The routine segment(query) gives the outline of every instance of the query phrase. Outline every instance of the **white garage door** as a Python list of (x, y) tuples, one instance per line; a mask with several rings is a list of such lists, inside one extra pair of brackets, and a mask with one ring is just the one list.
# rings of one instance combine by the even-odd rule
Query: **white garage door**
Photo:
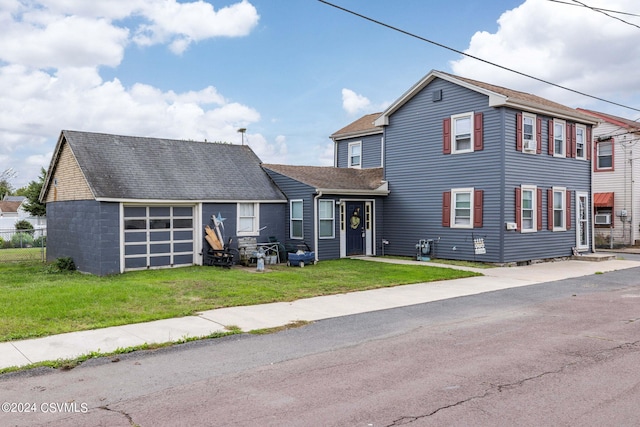
[(194, 206), (124, 206), (124, 256), (125, 270), (130, 270), (188, 265), (194, 264)]

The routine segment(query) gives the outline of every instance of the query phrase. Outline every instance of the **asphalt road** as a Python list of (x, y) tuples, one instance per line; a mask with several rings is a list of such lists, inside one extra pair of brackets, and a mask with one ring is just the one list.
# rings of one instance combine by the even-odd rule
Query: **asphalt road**
[(0, 402), (8, 402), (0, 413), (0, 425), (37, 426), (201, 426), (400, 426), (635, 426), (640, 424), (640, 268), (579, 278), (322, 321), (295, 329), (263, 336), (243, 335), (199, 342), (112, 358), (95, 359), (69, 371), (34, 370), (0, 377)]

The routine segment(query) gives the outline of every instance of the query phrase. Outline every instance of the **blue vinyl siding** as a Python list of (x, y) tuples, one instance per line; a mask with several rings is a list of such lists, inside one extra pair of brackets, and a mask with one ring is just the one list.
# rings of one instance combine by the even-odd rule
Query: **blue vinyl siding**
[(281, 221), (284, 228), (283, 232), (285, 245), (293, 247), (305, 243), (313, 250), (314, 233), (313, 226), (313, 202), (315, 189), (312, 187), (273, 171), (267, 169), (266, 171), (279, 188), (286, 196), (288, 200), (303, 200), (303, 239), (290, 239), (290, 206), (288, 202), (284, 207), (284, 212)]
[[(258, 242), (268, 242), (270, 237), (275, 237), (279, 242), (284, 242), (286, 236), (282, 218), (284, 217), (287, 207), (287, 203), (259, 203), (259, 227), (261, 229), (258, 236), (255, 236)], [(224, 243), (227, 243), (228, 239), (232, 239), (232, 247), (237, 247), (238, 238), (237, 233), (237, 203), (208, 203), (202, 205), (202, 227), (208, 226), (213, 226), (212, 217), (220, 214), (224, 219)], [(206, 247), (203, 233), (203, 247)]]
[(382, 157), (381, 159), (382, 145), (382, 133), (364, 136), (362, 137), (339, 140), (337, 143), (337, 167), (349, 167), (349, 160), (348, 151), (349, 143), (361, 141), (361, 153), (362, 157), (361, 162), (361, 168), (370, 168), (381, 167)]
[[(532, 233), (504, 232), (505, 261), (518, 261), (526, 254), (525, 259), (539, 259), (570, 256), (572, 247), (576, 246), (576, 214), (575, 191), (590, 193), (591, 181), (590, 161), (573, 158), (560, 158), (548, 154), (548, 121), (554, 118), (550, 116), (538, 115), (542, 120), (542, 154), (529, 154), (515, 151), (515, 116), (517, 112), (513, 110), (505, 110), (506, 124), (506, 137), (505, 150), (508, 166), (505, 170), (505, 205), (504, 214), (507, 222), (515, 222), (515, 187), (522, 185), (535, 185), (542, 190), (542, 230)], [(564, 187), (571, 192), (571, 228), (566, 231), (549, 231), (547, 219), (547, 190), (554, 187)]]
[[(494, 190), (500, 188), (503, 157), (502, 148), (501, 113), (487, 106), (487, 97), (464, 88), (436, 79), (391, 116), (389, 125), (385, 130), (385, 179), (389, 182), (390, 194), (385, 201), (384, 236), (390, 243), (385, 251), (393, 254), (414, 256), (416, 243), (423, 238), (439, 240), (436, 246), (438, 257), (453, 259), (473, 259), (473, 237), (484, 237), (487, 245), (487, 254), (476, 256), (477, 260), (488, 261), (496, 254), (494, 248), (499, 247), (500, 193)], [(468, 187), (484, 191), (484, 227), (480, 229), (454, 229), (442, 227), (442, 193), (451, 189)], [(484, 113), (484, 149), (479, 152), (443, 155), (442, 121), (452, 115), (469, 112)], [(443, 90), (443, 101), (432, 102), (432, 90)]]
[[(588, 161), (571, 158), (557, 158), (547, 154), (547, 116), (542, 117), (542, 154), (529, 154), (516, 151), (516, 110), (488, 107), (488, 96), (436, 78), (389, 117), (389, 124), (385, 129), (385, 178), (389, 183), (390, 193), (385, 201), (384, 236), (391, 243), (384, 249), (387, 254), (415, 256), (415, 245), (421, 238), (433, 239), (437, 242), (434, 248), (437, 258), (472, 260), (500, 263), (569, 256), (576, 241), (575, 204), (575, 191), (590, 192), (590, 169)], [(471, 188), (484, 191), (483, 227), (471, 229), (455, 229), (442, 226), (442, 193), (456, 188)], [(483, 113), (483, 150), (470, 153), (443, 154), (442, 120), (453, 115), (468, 112)], [(515, 222), (515, 186), (534, 185), (542, 189), (543, 229), (534, 233), (506, 231), (505, 222)], [(564, 232), (547, 231), (546, 190), (554, 186), (567, 188), (572, 193), (571, 208), (572, 220), (571, 229)], [(486, 254), (475, 255), (473, 238), (485, 239)], [(432, 91), (442, 89), (442, 101), (432, 101)]]

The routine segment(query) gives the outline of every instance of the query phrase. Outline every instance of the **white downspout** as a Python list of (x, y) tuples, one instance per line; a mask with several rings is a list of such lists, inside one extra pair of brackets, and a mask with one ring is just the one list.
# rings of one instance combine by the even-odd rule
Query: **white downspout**
[(318, 202), (319, 198), (323, 195), (322, 191), (317, 190), (317, 194), (314, 198), (314, 246), (315, 262), (319, 261), (318, 259), (319, 237), (319, 231), (318, 208)]

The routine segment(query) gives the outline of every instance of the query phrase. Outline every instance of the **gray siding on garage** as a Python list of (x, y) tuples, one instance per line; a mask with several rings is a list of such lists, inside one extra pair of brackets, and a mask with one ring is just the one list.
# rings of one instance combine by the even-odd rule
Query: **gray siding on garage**
[[(547, 154), (546, 135), (546, 122), (549, 117), (543, 117), (543, 145), (541, 154), (532, 155), (516, 151), (515, 142), (516, 110), (488, 107), (488, 96), (436, 78), (389, 117), (389, 124), (385, 129), (385, 178), (389, 183), (390, 194), (385, 201), (384, 236), (391, 243), (385, 248), (385, 253), (414, 256), (417, 241), (424, 238), (436, 240), (435, 255), (440, 258), (471, 260), (490, 262), (513, 262), (567, 256), (576, 242), (575, 219), (570, 230), (563, 232), (551, 232), (546, 229), (546, 189), (555, 186), (567, 187), (572, 193), (572, 217), (575, 218), (575, 190), (589, 192), (590, 184), (589, 161), (569, 158), (557, 158)], [(484, 114), (484, 150), (472, 153), (443, 155), (442, 138), (442, 121), (451, 115), (472, 112)], [(484, 191), (483, 216), (483, 227), (472, 229), (454, 229), (442, 226), (442, 193), (451, 189), (468, 187)], [(525, 184), (543, 188), (543, 229), (535, 233), (522, 233), (505, 230), (505, 222), (515, 222), (515, 187)], [(473, 238), (484, 238), (487, 252), (483, 255), (474, 255)], [(436, 90), (442, 90), (442, 100), (434, 102), (431, 93)]]
[(374, 168), (382, 166), (382, 159), (381, 155), (382, 151), (382, 133), (363, 136), (362, 137), (339, 140), (337, 143), (337, 167), (349, 167), (348, 150), (349, 143), (361, 141), (361, 156), (362, 154), (361, 165), (362, 168)]
[(46, 205), (48, 222), (47, 239), (47, 261), (51, 262), (61, 257), (72, 257), (79, 271), (99, 275), (104, 275), (120, 273), (120, 235), (119, 204), (91, 201), (68, 201), (66, 202), (51, 202)]

